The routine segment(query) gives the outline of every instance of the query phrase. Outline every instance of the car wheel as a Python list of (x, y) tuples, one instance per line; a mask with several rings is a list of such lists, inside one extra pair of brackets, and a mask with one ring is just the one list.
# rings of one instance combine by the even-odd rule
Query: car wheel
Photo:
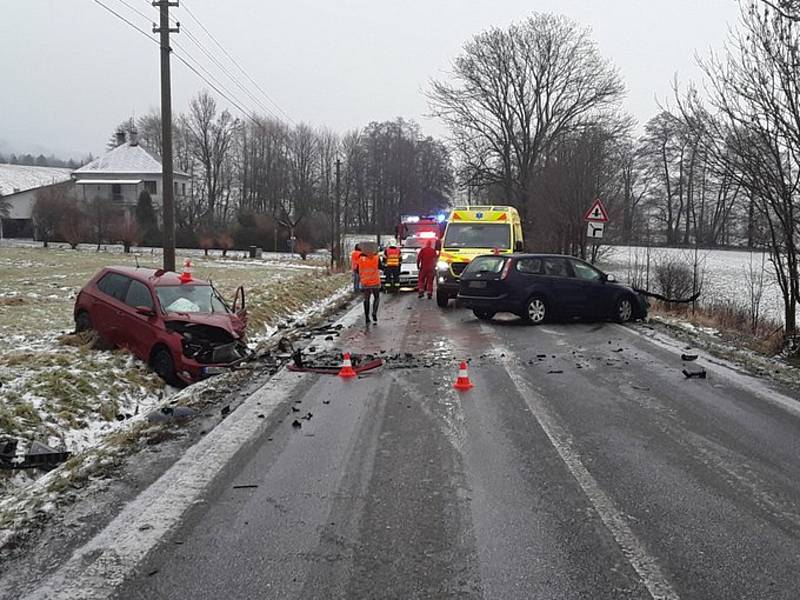
[(495, 316), (496, 312), (483, 310), (473, 309), (473, 313), (478, 319), (486, 321), (491, 320)]
[(633, 304), (631, 298), (628, 296), (624, 296), (617, 301), (614, 317), (614, 320), (619, 323), (629, 322), (633, 316)]
[(447, 307), (450, 299), (448, 295), (437, 291), (436, 296), (436, 301), (438, 306), (442, 308)]
[(176, 374), (175, 369), (174, 361), (170, 352), (164, 348), (159, 348), (154, 354), (151, 363), (153, 370), (168, 384), (180, 388), (183, 384)]
[(529, 323), (536, 325), (544, 323), (548, 316), (548, 310), (544, 299), (538, 296), (534, 296), (527, 302), (525, 314), (523, 318)]
[(91, 320), (88, 311), (82, 310), (75, 316), (75, 329), (77, 333), (89, 331), (93, 328), (92, 327)]

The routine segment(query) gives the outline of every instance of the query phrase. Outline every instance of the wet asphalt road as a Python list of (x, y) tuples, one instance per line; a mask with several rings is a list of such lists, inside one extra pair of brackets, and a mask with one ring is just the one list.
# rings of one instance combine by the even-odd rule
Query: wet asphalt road
[[(434, 302), (403, 295), (384, 299), (379, 324), (366, 330), (361, 322), (344, 332), (338, 346), (353, 352), (410, 352), (422, 357), (429, 367), (384, 370), (352, 381), (321, 375), (299, 374), (297, 399), (278, 410), (259, 442), (241, 453), (177, 531), (147, 559), (138, 576), (124, 584), (117, 598), (222, 599), (424, 598), (559, 599), (677, 598), (690, 599), (797, 599), (800, 591), (800, 412), (774, 403), (743, 377), (711, 370), (707, 380), (685, 380), (679, 351), (649, 341), (646, 329), (583, 323), (527, 327), (511, 319), (482, 324), (466, 310), (439, 310)], [(470, 358), (470, 375), (476, 387), (465, 394), (451, 389), (460, 358)], [(290, 421), (309, 411), (313, 416), (296, 430)]]

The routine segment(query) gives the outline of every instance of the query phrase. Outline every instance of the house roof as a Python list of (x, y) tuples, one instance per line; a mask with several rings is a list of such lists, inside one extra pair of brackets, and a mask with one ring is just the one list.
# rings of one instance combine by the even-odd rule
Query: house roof
[[(162, 166), (160, 160), (145, 150), (141, 145), (126, 143), (118, 146), (108, 152), (103, 156), (74, 171), (75, 177), (86, 176), (93, 176), (103, 174), (145, 174), (162, 175)], [(175, 170), (175, 174), (186, 175), (184, 174)]]
[(30, 166), (6, 164), (0, 164), (0, 194), (5, 196), (70, 180), (71, 169), (63, 168)]

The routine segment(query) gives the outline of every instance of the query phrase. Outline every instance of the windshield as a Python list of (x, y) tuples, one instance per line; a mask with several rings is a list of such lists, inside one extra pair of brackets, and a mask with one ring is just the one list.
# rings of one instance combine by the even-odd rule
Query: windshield
[(510, 249), (510, 228), (508, 224), (470, 223), (450, 223), (445, 234), (444, 246), (451, 248), (489, 248)]
[(179, 286), (166, 286), (156, 287), (156, 293), (163, 310), (168, 313), (229, 313), (228, 309), (211, 285), (181, 285)]

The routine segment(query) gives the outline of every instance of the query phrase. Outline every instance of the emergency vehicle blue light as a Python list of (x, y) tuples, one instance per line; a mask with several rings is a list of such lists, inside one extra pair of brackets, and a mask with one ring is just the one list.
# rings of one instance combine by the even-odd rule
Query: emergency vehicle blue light
[(436, 220), (441, 223), (442, 221), (443, 223), (446, 219), (446, 215), (442, 213), (437, 215)]

